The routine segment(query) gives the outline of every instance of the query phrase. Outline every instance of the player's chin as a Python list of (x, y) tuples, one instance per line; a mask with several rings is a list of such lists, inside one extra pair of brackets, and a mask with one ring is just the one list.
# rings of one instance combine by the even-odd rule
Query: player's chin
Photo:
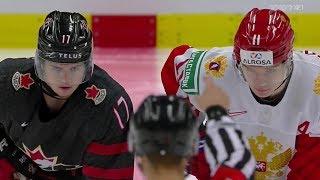
[(73, 93), (75, 90), (75, 88), (71, 87), (69, 88), (57, 88), (55, 92), (62, 98), (65, 99), (69, 98)]
[(270, 96), (271, 94), (272, 96), (272, 90), (268, 89), (253, 89), (252, 92), (253, 90), (254, 94), (260, 98), (265, 98)]

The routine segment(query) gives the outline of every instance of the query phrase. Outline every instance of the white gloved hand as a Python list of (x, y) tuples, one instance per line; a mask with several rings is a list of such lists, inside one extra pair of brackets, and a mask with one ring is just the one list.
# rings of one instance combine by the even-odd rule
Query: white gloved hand
[[(221, 113), (219, 110), (212, 109), (208, 108), (207, 114), (209, 119), (206, 124), (206, 136), (205, 153), (206, 159), (210, 166), (212, 177), (218, 171), (220, 167), (224, 167), (230, 170), (237, 170), (242, 172), (246, 179), (250, 179), (253, 175), (255, 171), (256, 162), (250, 150), (248, 142), (246, 138), (243, 133), (239, 127), (230, 117), (226, 115), (226, 111), (220, 106)], [(212, 119), (213, 116), (216, 119)]]

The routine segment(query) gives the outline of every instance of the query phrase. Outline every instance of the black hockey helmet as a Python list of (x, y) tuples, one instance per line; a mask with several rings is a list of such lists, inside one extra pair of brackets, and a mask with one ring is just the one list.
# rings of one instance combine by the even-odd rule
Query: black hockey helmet
[(142, 103), (135, 114), (133, 120), (130, 121), (130, 128), (128, 142), (130, 151), (135, 153), (139, 156), (152, 154), (167, 155), (173, 155), (183, 157), (189, 157), (197, 153), (199, 137), (198, 132), (198, 123), (189, 106), (184, 99), (176, 96), (149, 96)]
[(77, 63), (83, 65), (84, 69), (83, 73), (82, 82), (85, 82), (91, 78), (93, 69), (92, 56), (92, 46), (93, 48), (92, 33), (88, 27), (85, 17), (78, 13), (65, 12), (53, 11), (46, 16), (44, 24), (40, 27), (39, 32), (37, 49), (35, 57), (35, 67), (37, 76), (43, 81), (48, 83), (46, 77), (46, 73), (44, 67), (44, 63), (58, 64)]

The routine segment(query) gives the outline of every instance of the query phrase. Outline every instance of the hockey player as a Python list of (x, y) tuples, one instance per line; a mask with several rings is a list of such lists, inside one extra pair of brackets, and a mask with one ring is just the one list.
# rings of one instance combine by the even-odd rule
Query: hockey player
[[(149, 96), (141, 105), (131, 121), (128, 141), (130, 150), (138, 156), (140, 169), (145, 174), (146, 179), (159, 180), (165, 179), (168, 180), (197, 179), (193, 176), (189, 175), (185, 177), (184, 172), (188, 159), (197, 153), (199, 140), (198, 130), (199, 122), (193, 114), (189, 106), (184, 99), (174, 96)], [(255, 167), (255, 161), (249, 150), (248, 145), (245, 138), (243, 138), (242, 133), (232, 120), (227, 115), (226, 109), (219, 105), (211, 105), (212, 102), (219, 102), (214, 100), (207, 103), (204, 100), (202, 105), (207, 106), (207, 112), (209, 117), (206, 140), (206, 155), (212, 171), (211, 179), (232, 179), (236, 180), (252, 178)], [(220, 102), (225, 101), (221, 97)], [(222, 140), (225, 144), (219, 144)]]
[[(205, 112), (204, 108), (200, 106), (201, 102), (196, 99), (195, 95), (201, 94), (207, 83), (202, 78), (208, 75), (215, 84), (225, 90), (230, 97), (230, 106), (227, 112), (239, 125), (248, 138), (251, 149), (257, 161), (255, 177), (259, 179), (291, 179), (320, 177), (320, 163), (318, 155), (320, 148), (320, 126), (319, 122), (320, 96), (320, 57), (314, 53), (293, 51), (294, 33), (291, 27), (289, 17), (283, 12), (279, 10), (263, 9), (254, 8), (243, 18), (235, 35), (233, 47), (213, 48), (207, 51), (203, 51), (184, 45), (175, 48), (169, 56), (162, 70), (162, 81), (167, 94), (176, 94), (189, 99), (192, 105), (201, 112)], [(193, 173), (200, 179), (208, 179), (209, 171), (200, 148), (200, 153), (194, 160), (192, 166)]]
[[(133, 179), (133, 156), (128, 152), (127, 143), (128, 122), (133, 111), (132, 104), (130, 98), (124, 89), (102, 69), (92, 63), (92, 57), (92, 33), (87, 26), (87, 20), (78, 13), (52, 11), (45, 19), (44, 23), (39, 30), (38, 46), (34, 58), (6, 59), (0, 62), (0, 122), (9, 136), (15, 144), (19, 148), (43, 170), (47, 173), (47, 179), (62, 179), (84, 178), (97, 179)], [(0, 161), (0, 164), (8, 161)], [(2, 164), (0, 167), (7, 166)]]

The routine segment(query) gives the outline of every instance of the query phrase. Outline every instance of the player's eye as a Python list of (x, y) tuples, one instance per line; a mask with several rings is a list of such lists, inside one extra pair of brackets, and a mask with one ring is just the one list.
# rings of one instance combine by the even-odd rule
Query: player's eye
[(74, 72), (78, 71), (80, 68), (80, 66), (76, 66), (69, 69), (73, 72)]
[(59, 72), (63, 69), (62, 68), (55, 66), (51, 66), (51, 68), (55, 71)]

